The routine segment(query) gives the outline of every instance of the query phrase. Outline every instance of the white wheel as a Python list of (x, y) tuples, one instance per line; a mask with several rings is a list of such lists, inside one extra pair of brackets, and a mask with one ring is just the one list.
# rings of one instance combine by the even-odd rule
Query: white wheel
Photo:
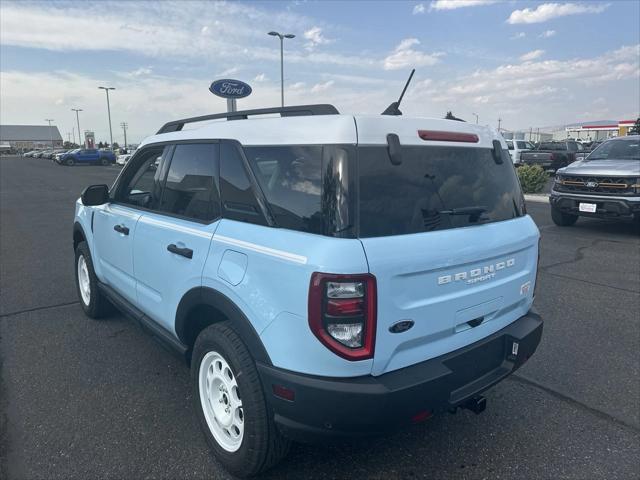
[(81, 298), (85, 306), (89, 306), (91, 297), (91, 293), (90, 278), (88, 269), (86, 261), (83, 255), (79, 255), (77, 263), (77, 271), (78, 285), (80, 293)]
[(228, 452), (234, 452), (238, 450), (242, 443), (244, 432), (244, 412), (235, 375), (228, 362), (218, 352), (210, 351), (202, 359), (199, 370), (199, 394), (203, 412), (210, 431), (214, 438), (221, 448)]

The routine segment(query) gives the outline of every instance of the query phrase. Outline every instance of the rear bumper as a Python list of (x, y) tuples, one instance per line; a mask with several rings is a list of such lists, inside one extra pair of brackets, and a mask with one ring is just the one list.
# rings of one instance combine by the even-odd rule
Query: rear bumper
[[(274, 413), (276, 422), (283, 433), (290, 438), (301, 441), (320, 440), (329, 436), (352, 436), (381, 433), (411, 423), (415, 416), (424, 412), (437, 413), (457, 407), (499, 382), (524, 364), (535, 351), (541, 339), (543, 322), (539, 315), (531, 311), (505, 328), (486, 338), (468, 346), (433, 359), (376, 377), (370, 376), (343, 379), (311, 376), (257, 364), (267, 399)], [(273, 385), (283, 386), (296, 392), (292, 402), (273, 395)], [(511, 353), (517, 348), (517, 354)]]
[[(632, 219), (636, 216), (640, 216), (640, 197), (613, 197), (573, 194), (567, 194), (552, 190), (549, 200), (551, 205), (565, 213), (588, 217), (601, 218), (609, 218)], [(596, 203), (596, 213), (579, 212), (579, 203)]]

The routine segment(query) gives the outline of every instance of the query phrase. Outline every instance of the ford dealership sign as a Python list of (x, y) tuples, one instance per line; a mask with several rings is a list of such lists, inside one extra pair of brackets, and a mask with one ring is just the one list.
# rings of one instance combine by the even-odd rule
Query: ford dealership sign
[(223, 98), (232, 99), (243, 98), (249, 96), (252, 92), (252, 88), (247, 84), (239, 80), (227, 79), (215, 80), (210, 86), (209, 90), (216, 95)]

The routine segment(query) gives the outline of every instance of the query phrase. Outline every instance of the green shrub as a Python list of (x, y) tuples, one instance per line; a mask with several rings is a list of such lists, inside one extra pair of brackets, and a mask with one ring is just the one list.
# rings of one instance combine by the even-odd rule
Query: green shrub
[(517, 168), (517, 173), (524, 193), (539, 193), (543, 190), (549, 178), (543, 168), (537, 165), (524, 165)]

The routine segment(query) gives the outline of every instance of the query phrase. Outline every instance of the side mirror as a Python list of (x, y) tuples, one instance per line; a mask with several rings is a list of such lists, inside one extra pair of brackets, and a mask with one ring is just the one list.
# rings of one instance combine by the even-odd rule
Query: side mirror
[(109, 187), (105, 184), (101, 184), (97, 185), (92, 185), (88, 187), (82, 192), (81, 197), (82, 203), (86, 206), (95, 206), (104, 204), (109, 201)]

